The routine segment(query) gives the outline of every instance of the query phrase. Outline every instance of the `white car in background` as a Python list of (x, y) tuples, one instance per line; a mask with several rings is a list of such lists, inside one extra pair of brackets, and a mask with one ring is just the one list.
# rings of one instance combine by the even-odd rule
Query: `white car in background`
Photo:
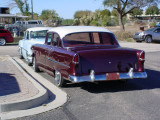
[(51, 29), (50, 27), (33, 27), (35, 28), (30, 28), (26, 30), (24, 37), (24, 39), (20, 40), (19, 43), (19, 55), (22, 60), (23, 58), (27, 61), (28, 65), (32, 65), (32, 51), (31, 49), (32, 45), (37, 44), (44, 44), (45, 42), (45, 38), (47, 31)]

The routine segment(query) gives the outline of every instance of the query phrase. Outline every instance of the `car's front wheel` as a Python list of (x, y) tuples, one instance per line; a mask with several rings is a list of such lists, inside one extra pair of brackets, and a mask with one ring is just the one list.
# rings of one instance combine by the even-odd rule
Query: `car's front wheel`
[(6, 44), (6, 40), (4, 38), (0, 38), (0, 46), (4, 46)]
[(35, 72), (39, 72), (40, 71), (36, 63), (36, 60), (34, 56), (33, 61), (33, 68)]
[(66, 81), (62, 78), (61, 73), (57, 71), (55, 71), (55, 77), (56, 85), (59, 87), (64, 87), (66, 85)]
[(19, 58), (22, 59), (23, 59), (22, 50), (22, 48), (19, 48)]
[(151, 36), (147, 36), (145, 39), (146, 44), (147, 43), (151, 43), (152, 41), (152, 37)]

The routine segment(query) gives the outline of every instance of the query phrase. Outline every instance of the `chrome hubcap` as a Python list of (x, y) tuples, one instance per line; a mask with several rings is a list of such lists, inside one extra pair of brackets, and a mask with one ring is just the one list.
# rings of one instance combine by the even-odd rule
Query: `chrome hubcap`
[(55, 78), (57, 86), (58, 85), (60, 84), (61, 76), (61, 75), (57, 70), (55, 73)]
[(6, 42), (5, 39), (1, 38), (0, 39), (0, 45), (5, 45)]
[(147, 41), (149, 44), (151, 42), (151, 38), (148, 38)]

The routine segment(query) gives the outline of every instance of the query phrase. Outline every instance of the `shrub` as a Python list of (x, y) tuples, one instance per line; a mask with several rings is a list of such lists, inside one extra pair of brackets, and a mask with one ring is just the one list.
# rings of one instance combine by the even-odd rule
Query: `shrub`
[(128, 41), (128, 39), (132, 39), (133, 37), (133, 33), (125, 31), (118, 31), (120, 32), (116, 32), (114, 33), (117, 39), (121, 41)]
[(93, 20), (92, 20), (89, 25), (92, 26), (99, 26), (100, 25), (97, 21)]
[(69, 26), (73, 25), (73, 19), (66, 19), (62, 20), (61, 26), (62, 25), (69, 25)]
[(155, 22), (151, 22), (150, 25), (151, 27), (155, 27), (156, 25), (156, 23)]

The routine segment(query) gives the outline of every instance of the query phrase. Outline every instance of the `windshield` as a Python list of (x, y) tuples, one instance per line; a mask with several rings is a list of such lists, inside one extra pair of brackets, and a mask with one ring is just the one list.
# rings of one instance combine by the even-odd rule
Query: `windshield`
[(112, 33), (102, 32), (86, 32), (84, 33), (75, 33), (69, 34), (63, 38), (63, 43), (64, 47), (72, 47), (77, 46), (92, 45), (119, 45), (115, 37)]
[(31, 31), (30, 33), (30, 37), (33, 38), (45, 38), (46, 34), (48, 30), (44, 30), (40, 31)]

